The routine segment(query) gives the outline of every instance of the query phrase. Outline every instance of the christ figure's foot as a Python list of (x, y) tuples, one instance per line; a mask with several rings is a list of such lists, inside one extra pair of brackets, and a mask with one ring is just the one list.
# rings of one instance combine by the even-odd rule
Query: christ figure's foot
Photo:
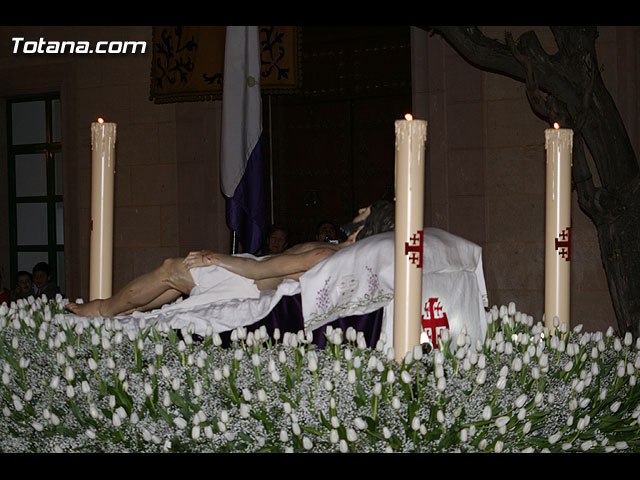
[(99, 299), (84, 303), (78, 303), (72, 302), (66, 305), (65, 308), (72, 313), (76, 315), (85, 317), (90, 316), (105, 316), (101, 312), (100, 307), (103, 301), (104, 300)]

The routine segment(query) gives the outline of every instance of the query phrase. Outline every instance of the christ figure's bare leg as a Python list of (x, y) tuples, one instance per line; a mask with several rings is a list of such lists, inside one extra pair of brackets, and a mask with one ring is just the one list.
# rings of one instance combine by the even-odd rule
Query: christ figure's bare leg
[(185, 267), (182, 258), (171, 258), (165, 260), (160, 266), (152, 271), (142, 275), (129, 282), (125, 287), (108, 299), (98, 299), (84, 304), (74, 303), (67, 304), (67, 309), (80, 316), (113, 316), (136, 310), (157, 308), (163, 304), (168, 303), (176, 299), (182, 294), (188, 294), (195, 285), (191, 275)]

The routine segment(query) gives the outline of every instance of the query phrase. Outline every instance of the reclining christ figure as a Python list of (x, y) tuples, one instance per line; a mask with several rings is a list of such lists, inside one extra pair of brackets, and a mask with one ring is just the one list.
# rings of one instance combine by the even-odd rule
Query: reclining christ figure
[(185, 258), (168, 258), (157, 268), (132, 280), (122, 289), (108, 299), (98, 299), (85, 303), (71, 302), (66, 307), (69, 311), (80, 316), (96, 316), (107, 317), (130, 314), (135, 311), (149, 311), (174, 301), (182, 295), (194, 295), (207, 288), (199, 283), (207, 281), (207, 274), (201, 274), (204, 269), (192, 270), (197, 267), (216, 266), (235, 275), (231, 276), (230, 281), (238, 280), (246, 282), (245, 287), (255, 290), (274, 290), (285, 279), (298, 280), (301, 275), (318, 263), (338, 251), (365, 237), (394, 229), (395, 206), (391, 201), (379, 200), (367, 207), (360, 209), (357, 215), (345, 229), (348, 236), (347, 240), (339, 245), (322, 242), (309, 242), (294, 246), (281, 254), (258, 260), (252, 258), (216, 253), (206, 250), (190, 252)]

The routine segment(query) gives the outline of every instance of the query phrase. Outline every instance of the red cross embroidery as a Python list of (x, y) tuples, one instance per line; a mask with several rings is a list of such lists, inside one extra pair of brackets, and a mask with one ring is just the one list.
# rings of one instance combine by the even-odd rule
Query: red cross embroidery
[[(557, 250), (560, 257), (564, 258), (567, 262), (571, 262), (571, 227), (568, 227), (560, 233), (559, 237), (555, 239), (555, 250)], [(560, 242), (559, 238), (562, 240)]]
[(410, 238), (411, 245), (407, 242), (405, 242), (405, 255), (409, 255), (409, 260), (418, 268), (422, 268), (423, 264), (423, 242), (424, 238), (423, 234), (423, 230), (420, 230)]
[(441, 335), (442, 329), (449, 329), (449, 324), (447, 316), (438, 298), (430, 298), (425, 305), (425, 314), (422, 318), (422, 328), (426, 332), (430, 342), (434, 348), (438, 348), (438, 344), (437, 340)]

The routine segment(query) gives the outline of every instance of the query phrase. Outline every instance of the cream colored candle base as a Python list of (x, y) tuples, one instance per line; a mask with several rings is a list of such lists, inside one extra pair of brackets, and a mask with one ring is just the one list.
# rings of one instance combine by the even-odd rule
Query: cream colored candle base
[(113, 221), (116, 125), (115, 123), (107, 123), (93, 122), (91, 126), (92, 150), (92, 160), (90, 242), (90, 289), (89, 300), (109, 298), (112, 294)]
[(395, 163), (395, 260), (394, 283), (394, 319), (393, 342), (396, 359), (400, 363), (407, 353), (420, 343), (422, 302), (422, 243), (424, 196), (425, 150), (427, 122), (423, 120), (396, 120), (395, 125), (396, 138)]

